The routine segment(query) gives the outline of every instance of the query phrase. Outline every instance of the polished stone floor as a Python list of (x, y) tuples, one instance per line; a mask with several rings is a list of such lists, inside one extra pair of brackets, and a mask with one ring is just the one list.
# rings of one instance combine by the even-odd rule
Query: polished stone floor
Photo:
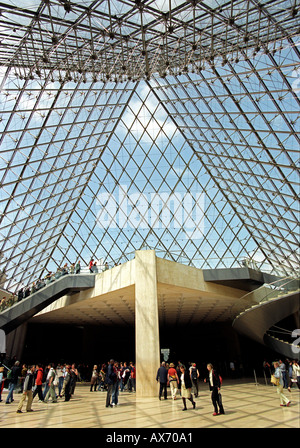
[(192, 410), (191, 403), (187, 401), (188, 410), (182, 413), (182, 402), (180, 397), (174, 401), (169, 398), (160, 402), (158, 398), (140, 399), (133, 393), (126, 392), (120, 393), (119, 405), (113, 408), (105, 408), (106, 392), (90, 392), (89, 385), (81, 383), (77, 384), (74, 396), (69, 402), (65, 402), (60, 398), (57, 403), (39, 403), (36, 395), (32, 407), (35, 412), (27, 413), (24, 405), (22, 414), (16, 414), (17, 408), (21, 395), (16, 392), (14, 396), (15, 401), (9, 405), (5, 403), (7, 391), (3, 391), (2, 400), (0, 407), (0, 428), (104, 428), (112, 430), (118, 428), (158, 428), (162, 429), (193, 428), (300, 428), (299, 407), (300, 393), (297, 388), (293, 388), (291, 392), (285, 391), (291, 402), (290, 407), (279, 407), (279, 399), (275, 387), (261, 383), (256, 385), (250, 378), (249, 380), (223, 380), (222, 393), (225, 415), (213, 416), (213, 409), (208, 388), (204, 383), (200, 383), (200, 395), (196, 400), (196, 409)]

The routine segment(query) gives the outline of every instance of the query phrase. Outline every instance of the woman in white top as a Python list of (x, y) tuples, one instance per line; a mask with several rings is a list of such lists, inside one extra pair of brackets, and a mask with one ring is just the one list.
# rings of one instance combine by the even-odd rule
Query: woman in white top
[(99, 376), (98, 369), (97, 365), (94, 365), (92, 373), (91, 382), (90, 390), (92, 393), (93, 387), (95, 392), (96, 390)]
[(184, 407), (182, 410), (184, 411), (187, 410), (186, 403), (186, 399), (187, 399), (192, 402), (193, 408), (194, 410), (196, 405), (196, 404), (194, 400), (193, 401), (193, 396), (191, 392), (192, 386), (192, 385), (189, 373), (186, 371), (185, 366), (181, 365), (180, 368), (181, 373), (180, 377), (181, 387), (181, 395)]

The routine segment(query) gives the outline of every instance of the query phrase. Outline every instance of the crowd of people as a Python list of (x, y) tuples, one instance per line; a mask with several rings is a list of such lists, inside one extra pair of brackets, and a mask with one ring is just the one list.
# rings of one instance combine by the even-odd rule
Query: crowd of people
[(53, 403), (57, 403), (59, 398), (65, 401), (69, 401), (74, 394), (77, 381), (79, 378), (79, 373), (75, 364), (59, 364), (55, 366), (52, 362), (44, 366), (40, 363), (27, 366), (25, 363), (21, 365), (20, 361), (16, 361), (10, 368), (4, 365), (0, 366), (0, 402), (2, 402), (2, 395), (5, 384), (7, 389), (5, 404), (11, 404), (14, 400), (14, 395), (17, 390), (22, 394), (17, 409), (17, 413), (21, 413), (24, 404), (27, 400), (26, 409), (27, 413), (32, 411), (32, 402), (37, 395), (40, 402), (47, 403), (50, 398)]
[[(107, 392), (106, 399), (106, 407), (113, 407), (119, 405), (119, 393), (125, 390), (129, 392), (136, 392), (136, 368), (133, 362), (130, 362), (128, 366), (126, 362), (118, 362), (112, 359), (111, 359), (107, 366), (103, 365), (100, 372), (101, 380), (98, 388), (103, 390), (106, 388)], [(92, 382), (95, 371), (96, 366), (94, 366), (93, 374), (91, 381), (91, 392), (92, 390)]]
[[(284, 359), (286, 360), (279, 359), (276, 363), (276, 367), (274, 362), (270, 364), (266, 359), (263, 363), (264, 373), (270, 378), (274, 375), (280, 376), (281, 383), (282, 385), (282, 389), (287, 389), (290, 393), (293, 385), (297, 386), (300, 390), (300, 368), (299, 364), (296, 360)], [(276, 369), (280, 369), (278, 370), (276, 374)]]
[[(104, 363), (99, 369), (97, 365), (94, 365), (90, 381), (90, 392), (99, 390), (106, 391), (106, 407), (113, 407), (119, 405), (119, 393), (125, 390), (132, 392), (136, 392), (136, 367), (134, 363), (118, 362), (112, 359), (105, 365)], [(187, 410), (187, 399), (191, 402), (194, 410), (197, 405), (192, 396), (198, 397), (198, 393), (199, 371), (195, 363), (191, 363), (188, 368), (179, 360), (177, 367), (172, 363), (162, 362), (157, 372), (156, 380), (159, 384), (159, 391), (158, 395), (159, 399), (167, 399), (167, 388), (170, 387), (171, 396), (172, 400), (176, 400), (178, 392), (183, 402), (183, 411)], [(222, 402), (221, 390), (222, 378), (213, 367), (212, 364), (207, 364), (207, 377), (203, 380), (208, 382), (211, 393), (211, 397), (214, 408), (214, 415), (225, 414)]]
[(47, 273), (44, 278), (40, 278), (33, 282), (31, 286), (22, 287), (18, 290), (16, 294), (13, 294), (8, 297), (3, 297), (0, 303), (0, 312), (11, 306), (15, 303), (20, 301), (28, 297), (46, 286), (51, 283), (57, 280), (63, 276), (69, 274), (79, 274), (81, 270), (80, 261), (76, 263), (72, 263), (69, 268), (67, 263), (62, 267), (57, 269), (55, 273), (51, 271)]
[[(162, 362), (157, 372), (156, 381), (159, 382), (159, 401), (163, 396), (166, 401), (167, 399), (167, 387), (170, 386), (171, 397), (172, 401), (177, 399), (177, 393), (179, 393), (183, 403), (182, 411), (187, 411), (187, 399), (191, 402), (193, 409), (197, 408), (194, 398), (198, 397), (199, 389), (198, 385), (200, 375), (196, 363), (191, 363), (187, 368), (180, 360), (176, 368), (173, 363), (167, 364), (166, 362)], [(212, 364), (208, 362), (207, 367), (207, 374), (203, 381), (208, 383), (211, 394), (211, 398), (214, 409), (213, 415), (216, 416), (221, 414), (225, 414), (224, 408), (222, 402), (221, 388), (222, 378)]]
[(5, 403), (10, 405), (14, 400), (14, 393), (18, 390), (22, 395), (17, 412), (20, 413), (27, 397), (27, 403), (26, 410), (30, 411), (34, 399), (37, 395), (40, 402), (46, 403), (51, 399), (52, 403), (57, 403), (59, 399), (63, 399), (68, 402), (74, 394), (77, 381), (84, 382), (90, 382), (90, 391), (98, 391), (107, 392), (107, 405), (112, 407), (118, 405), (118, 400), (119, 392), (127, 391), (132, 392), (136, 392), (136, 383), (135, 366), (133, 362), (110, 362), (101, 364), (100, 368), (95, 364), (91, 373), (88, 365), (83, 364), (79, 366), (80, 370), (73, 364), (56, 364), (50, 363), (44, 366), (40, 363), (31, 365), (22, 364), (16, 360), (9, 367), (3, 363), (0, 367), (0, 402), (2, 402), (2, 393), (5, 385), (7, 392)]
[[(26, 412), (31, 412), (33, 400), (38, 397), (39, 402), (47, 403), (50, 399), (54, 404), (60, 400), (69, 401), (74, 395), (77, 382), (81, 380), (90, 384), (90, 392), (102, 391), (106, 393), (105, 407), (113, 407), (119, 405), (119, 394), (125, 391), (132, 393), (136, 392), (136, 367), (134, 363), (119, 362), (112, 359), (106, 364), (95, 365), (91, 369), (87, 364), (79, 370), (75, 364), (62, 363), (55, 365), (51, 363), (46, 365), (38, 364), (27, 365), (15, 360), (9, 368), (3, 363), (0, 367), (0, 402), (2, 402), (2, 393), (5, 385), (7, 392), (5, 404), (11, 404), (14, 400), (14, 394), (18, 390), (21, 394), (16, 413), (21, 413), (26, 402)], [(197, 408), (195, 399), (199, 394), (199, 387), (200, 375), (196, 363), (190, 363), (187, 367), (180, 360), (176, 366), (172, 363), (162, 362), (157, 371), (156, 380), (159, 384), (158, 393), (159, 400), (168, 399), (168, 387), (170, 391), (170, 397), (173, 401), (180, 397), (183, 404), (183, 411), (188, 410), (187, 404), (189, 400), (193, 409)], [(284, 362), (280, 360), (270, 363), (264, 360), (263, 367), (270, 377), (270, 384), (274, 384), (280, 399), (280, 406), (290, 406), (291, 400), (284, 394), (284, 388), (291, 392), (291, 388), (295, 383), (300, 390), (300, 364), (295, 360)], [(221, 395), (222, 377), (210, 362), (206, 364), (207, 371), (202, 380), (209, 385), (214, 416), (225, 414)]]

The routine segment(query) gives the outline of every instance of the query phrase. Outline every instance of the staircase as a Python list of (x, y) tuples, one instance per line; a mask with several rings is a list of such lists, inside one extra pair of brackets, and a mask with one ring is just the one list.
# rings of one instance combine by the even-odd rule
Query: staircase
[[(256, 290), (247, 294), (242, 298), (246, 298), (254, 303), (251, 307), (240, 313), (233, 321), (233, 328), (240, 333), (270, 348), (276, 352), (290, 359), (300, 359), (300, 345), (296, 342), (299, 340), (300, 330), (295, 329), (291, 330), (285, 330), (283, 333), (290, 336), (291, 341), (282, 340), (268, 333), (271, 328), (279, 322), (291, 315), (298, 313), (300, 308), (299, 283), (299, 278), (288, 278), (281, 279), (269, 284), (265, 284)], [(291, 340), (294, 336), (295, 340)]]
[(34, 293), (11, 306), (0, 313), (0, 328), (7, 334), (14, 330), (19, 326), (24, 323), (36, 314), (59, 298), (65, 295), (77, 292), (94, 287), (95, 283), (95, 274), (71, 274), (63, 276)]

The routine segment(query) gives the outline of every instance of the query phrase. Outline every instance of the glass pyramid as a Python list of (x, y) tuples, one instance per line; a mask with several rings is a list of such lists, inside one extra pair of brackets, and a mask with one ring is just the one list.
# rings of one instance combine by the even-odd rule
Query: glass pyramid
[(111, 266), (133, 259), (135, 249), (154, 248), (159, 256), (205, 269), (248, 265), (261, 270), (282, 275), (296, 275), (299, 269), (299, 165), (300, 81), (299, 47), (300, 39), (300, 10), (296, 1), (151, 1), (125, 1), (11, 0), (0, 3), (0, 252), (0, 269), (5, 279), (5, 288), (13, 292), (22, 284), (27, 285), (66, 263), (70, 264), (80, 259), (84, 267), (92, 257)]

